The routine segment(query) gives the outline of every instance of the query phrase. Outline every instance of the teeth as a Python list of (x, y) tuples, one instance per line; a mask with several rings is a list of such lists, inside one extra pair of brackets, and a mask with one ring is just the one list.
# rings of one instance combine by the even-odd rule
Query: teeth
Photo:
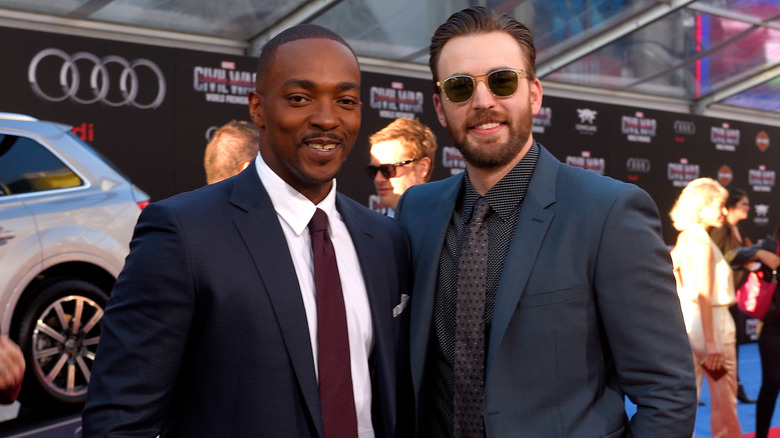
[(500, 123), (494, 122), (490, 123), (484, 123), (476, 126), (477, 129), (490, 129), (496, 127), (500, 125)]
[(326, 144), (312, 143), (307, 143), (308, 146), (316, 150), (321, 151), (327, 151), (331, 150), (337, 146), (337, 144), (331, 143)]

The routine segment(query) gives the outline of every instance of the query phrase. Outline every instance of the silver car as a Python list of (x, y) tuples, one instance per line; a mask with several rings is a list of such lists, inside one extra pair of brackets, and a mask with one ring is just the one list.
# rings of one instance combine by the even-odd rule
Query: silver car
[(24, 406), (48, 410), (79, 410), (84, 403), (92, 364), (100, 335), (102, 315), (111, 289), (124, 263), (133, 229), (142, 208), (148, 203), (149, 197), (112, 166), (94, 150), (71, 132), (71, 127), (18, 114), (0, 113), (0, 328), (22, 347), (27, 364), (27, 371), (19, 399)]

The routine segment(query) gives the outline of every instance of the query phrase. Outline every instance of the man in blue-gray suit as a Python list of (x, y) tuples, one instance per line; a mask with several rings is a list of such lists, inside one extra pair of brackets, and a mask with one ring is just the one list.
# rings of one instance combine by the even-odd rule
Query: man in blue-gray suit
[[(532, 118), (542, 105), (542, 87), (534, 72), (535, 49), (529, 29), (509, 16), (495, 16), (488, 8), (475, 7), (453, 14), (432, 36), (430, 65), (436, 87), (434, 103), (438, 116), (466, 161), (466, 172), (445, 180), (411, 187), (398, 203), (398, 219), (409, 235), (412, 249), (414, 281), (411, 309), (411, 359), (418, 437), (691, 437), (697, 403), (691, 352), (685, 332), (668, 252), (661, 238), (659, 214), (651, 198), (639, 188), (561, 163), (532, 138)], [(623, 403), (626, 396), (638, 407), (629, 420)]]
[(343, 38), (319, 26), (302, 24), (281, 33), (265, 45), (259, 59), (256, 90), (249, 94), (249, 113), (260, 130), (259, 157), (238, 176), (149, 205), (139, 219), (126, 264), (109, 299), (83, 417), (83, 437), (283, 437), (320, 438), (409, 436), (401, 413), (412, 401), (403, 399), (407, 389), (408, 287), (408, 245), (399, 224), (337, 193), (334, 177), (354, 144), (360, 125), (360, 74), (356, 57)]

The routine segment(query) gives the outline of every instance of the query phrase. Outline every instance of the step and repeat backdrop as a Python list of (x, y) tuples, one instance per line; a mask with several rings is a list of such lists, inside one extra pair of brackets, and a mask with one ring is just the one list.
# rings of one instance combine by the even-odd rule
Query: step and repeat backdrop
[[(204, 148), (213, 130), (232, 119), (249, 120), (246, 95), (254, 87), (256, 60), (252, 58), (0, 27), (2, 66), (0, 70), (0, 111), (17, 112), (74, 126), (72, 130), (100, 151), (155, 200), (205, 185), (202, 161)], [(664, 222), (664, 241), (673, 246), (676, 236), (667, 214), (685, 183), (700, 176), (716, 178), (728, 188), (737, 187), (750, 193), (751, 216), (741, 224), (744, 234), (755, 240), (772, 232), (780, 216), (780, 200), (775, 192), (776, 171), (780, 160), (780, 131), (778, 127), (646, 109), (639, 100), (631, 107), (546, 96), (540, 113), (534, 118), (534, 137), (566, 163), (644, 187), (655, 200)], [(360, 137), (338, 177), (339, 190), (368, 206), (378, 207), (372, 182), (363, 171), (369, 160), (368, 137), (398, 117), (416, 118), (433, 129), (439, 142), (433, 178), (438, 179), (463, 171), (464, 161), (435, 116), (430, 80), (395, 75), (364, 72), (362, 88), (363, 119)]]

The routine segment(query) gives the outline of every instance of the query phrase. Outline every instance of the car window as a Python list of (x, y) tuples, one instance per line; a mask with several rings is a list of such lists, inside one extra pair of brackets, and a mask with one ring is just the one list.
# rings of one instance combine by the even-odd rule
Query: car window
[(39, 143), (29, 138), (6, 134), (0, 134), (0, 195), (8, 195), (28, 193), (47, 190), (75, 187), (82, 185), (82, 179), (45, 147)]

